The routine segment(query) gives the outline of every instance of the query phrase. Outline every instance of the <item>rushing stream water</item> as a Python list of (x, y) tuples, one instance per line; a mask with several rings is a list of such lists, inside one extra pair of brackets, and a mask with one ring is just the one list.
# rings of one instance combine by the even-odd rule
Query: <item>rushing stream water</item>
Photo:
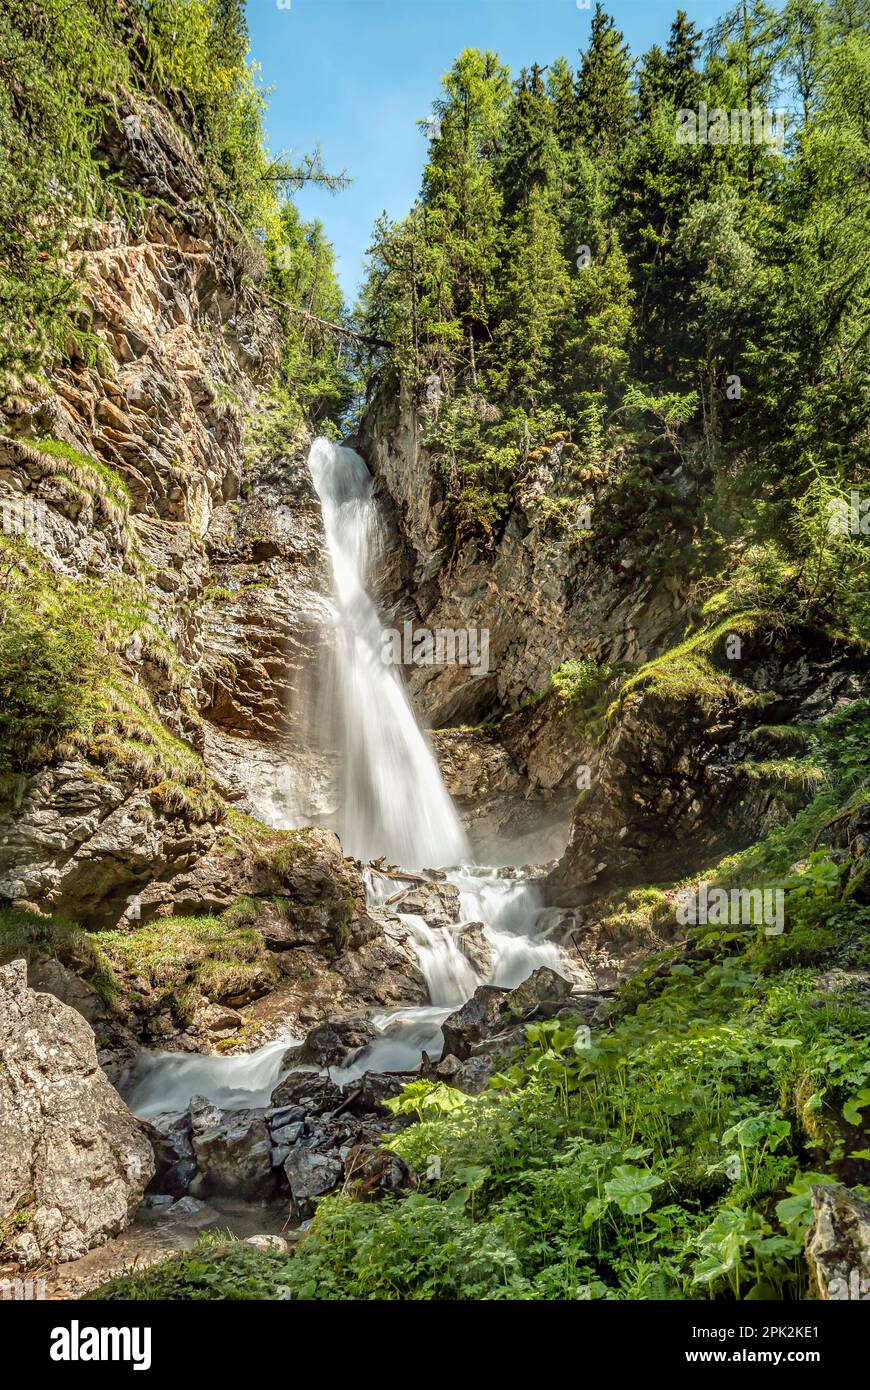
[[(352, 450), (318, 438), (310, 451), (309, 467), (320, 501), (333, 575), (333, 641), (328, 672), (318, 704), (321, 738), (340, 754), (341, 784), (339, 831), (345, 853), (365, 861), (382, 857), (406, 870), (441, 868), (460, 893), (460, 923), (446, 927), (432, 927), (419, 915), (393, 910), (405, 925), (429, 990), (429, 1005), (399, 1009), (373, 1016), (379, 1036), (333, 1076), (345, 1082), (367, 1071), (411, 1070), (419, 1064), (422, 1050), (437, 1058), (442, 1047), (441, 1022), (483, 983), (515, 987), (542, 965), (558, 969), (563, 956), (537, 929), (541, 909), (535, 884), (496, 869), (470, 865), (468, 843), (428, 742), (415, 717), (398, 670), (382, 660), (384, 627), (370, 592), (373, 563), (379, 552), (379, 524), (372, 479), (362, 458)], [(129, 1085), (128, 1104), (140, 1116), (184, 1107), (196, 1093), (227, 1109), (264, 1105), (287, 1066), (289, 1038), (244, 1055), (217, 1057), (151, 1052), (140, 1056)], [(462, 948), (463, 932), (482, 922), (489, 972), (482, 977)], [(368, 905), (380, 907), (397, 892), (397, 881), (371, 868), (365, 874)]]

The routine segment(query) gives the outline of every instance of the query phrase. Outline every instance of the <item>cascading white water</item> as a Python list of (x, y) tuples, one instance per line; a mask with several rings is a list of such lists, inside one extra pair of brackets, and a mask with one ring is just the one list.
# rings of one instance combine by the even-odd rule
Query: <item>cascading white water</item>
[(492, 963), (488, 983), (510, 988), (520, 985), (536, 969), (545, 966), (557, 971), (564, 966), (564, 958), (558, 947), (538, 934), (538, 923), (541, 909), (540, 894), (535, 884), (527, 880), (505, 878), (495, 870), (476, 868), (472, 870), (464, 869), (451, 873), (450, 880), (460, 889), (460, 910), (463, 921), (483, 921), (484, 935), (492, 950)]
[[(313, 443), (308, 464), (320, 500), (334, 583), (334, 639), (329, 677), (318, 697), (320, 733), (326, 745), (340, 756), (344, 782), (339, 829), (345, 853), (367, 861), (381, 856), (407, 870), (451, 866), (445, 876), (460, 892), (460, 923), (432, 929), (421, 916), (395, 910), (408, 932), (429, 991), (430, 1003), (373, 1016), (379, 1036), (333, 1074), (344, 1083), (366, 1071), (414, 1070), (424, 1050), (431, 1058), (441, 1053), (441, 1022), (483, 983), (515, 987), (542, 965), (566, 973), (562, 952), (538, 932), (540, 901), (534, 884), (490, 868), (470, 867), (465, 834), (396, 670), (382, 661), (384, 627), (367, 589), (371, 564), (380, 547), (372, 480), (363, 460), (353, 451), (320, 438)], [(228, 1109), (266, 1105), (287, 1064), (288, 1041), (269, 1044), (253, 1053), (221, 1057), (154, 1052), (141, 1054), (124, 1090), (132, 1110), (142, 1116), (185, 1108), (196, 1093)], [(461, 948), (463, 929), (482, 921), (491, 956), (488, 978), (479, 974)], [(365, 875), (368, 904), (381, 907), (397, 890), (397, 881), (369, 868)]]
[(455, 1006), (470, 997), (481, 981), (458, 945), (455, 934), (449, 927), (430, 928), (421, 916), (414, 914), (399, 914), (401, 921), (409, 928), (420, 966), (428, 987), (430, 1002), (433, 1006)]
[(252, 1053), (224, 1057), (196, 1054), (180, 1054), (156, 1050), (140, 1053), (122, 1086), (129, 1108), (142, 1119), (159, 1113), (185, 1110), (193, 1096), (203, 1095), (214, 1104), (226, 1109), (255, 1108), (268, 1105), (272, 1093), (287, 1067), (286, 1059), (288, 1051), (297, 1045), (292, 1039), (269, 1043)]
[(354, 451), (317, 438), (310, 451), (309, 467), (320, 501), (334, 581), (335, 635), (333, 668), (321, 709), (331, 739), (339, 746), (343, 781), (339, 833), (345, 853), (366, 861), (380, 855), (409, 869), (458, 863), (468, 855), (465, 836), (430, 749), (413, 713), (397, 670), (384, 662), (383, 625), (368, 590), (370, 561), (377, 548), (378, 521), (372, 479), (362, 458)]
[[(346, 1066), (334, 1073), (335, 1079), (346, 1084), (366, 1071), (413, 1070), (418, 1066), (423, 1050), (432, 1058), (439, 1056), (443, 1043), (441, 1025), (446, 1017), (469, 999), (479, 985), (489, 983), (508, 988), (517, 986), (542, 965), (566, 974), (566, 962), (560, 949), (536, 931), (541, 913), (539, 895), (535, 884), (521, 878), (509, 878), (493, 869), (463, 867), (447, 872), (446, 879), (460, 890), (460, 923), (432, 929), (418, 914), (401, 913), (401, 902), (393, 910), (408, 930), (430, 997), (429, 1005), (395, 1010), (371, 1019), (381, 1035), (348, 1060)], [(487, 977), (476, 972), (460, 945), (464, 929), (482, 920), (492, 960)], [(396, 880), (369, 868), (365, 875), (367, 902), (372, 907), (382, 906), (396, 891)]]

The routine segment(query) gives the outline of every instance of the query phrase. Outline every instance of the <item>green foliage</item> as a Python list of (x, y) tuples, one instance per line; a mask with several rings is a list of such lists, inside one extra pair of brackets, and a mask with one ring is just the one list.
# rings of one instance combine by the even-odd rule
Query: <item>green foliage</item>
[[(319, 152), (297, 161), (268, 152), (263, 131), (264, 93), (248, 53), (248, 32), (242, 0), (0, 0), (0, 196), (6, 213), (0, 235), (0, 382), (14, 390), (15, 374), (70, 358), (96, 364), (101, 348), (81, 294), (83, 283), (80, 248), (87, 245), (87, 229), (78, 230), (77, 221), (120, 214), (131, 224), (139, 225), (146, 199), (105, 163), (104, 132), (129, 102), (161, 101), (166, 112), (180, 112), (173, 88), (184, 92), (183, 136), (203, 165), (207, 200), (222, 215), (242, 266), (289, 302), (281, 375), (284, 401), (292, 417), (291, 436), (297, 439), (304, 421), (336, 420), (349, 405), (350, 383), (335, 337), (318, 330), (307, 315), (340, 321), (343, 312), (330, 249), (319, 223), (304, 224), (287, 198), (308, 182), (340, 189), (347, 179), (324, 172)], [(57, 441), (43, 440), (37, 447), (68, 466), (73, 480), (101, 491), (125, 511), (130, 498), (115, 471)]]
[[(61, 751), (82, 753), (97, 765), (128, 769), (138, 780), (159, 783), (152, 793), (177, 801), (176, 809), (192, 797), (188, 810), (202, 818), (221, 816), (222, 805), (210, 790), (202, 759), (188, 745), (165, 730), (147, 690), (124, 674), (119, 657), (133, 633), (140, 633), (148, 658), (165, 669), (171, 681), (178, 683), (180, 675), (173, 647), (151, 618), (142, 587), (122, 576), (105, 576), (98, 581), (59, 576), (36, 548), (19, 538), (0, 538), (0, 774), (30, 773)], [(110, 486), (112, 470), (107, 470), (108, 478), (99, 485)]]
[[(511, 86), (495, 54), (465, 51), (445, 77), (419, 199), (405, 221), (377, 225), (359, 317), (365, 330), (391, 342), (366, 368), (370, 386), (401, 389), (419, 408), (447, 504), (445, 534), (450, 550), (498, 531), (518, 499), (538, 441), (560, 431), (599, 474), (589, 548), (607, 563), (625, 541), (661, 569), (695, 578), (716, 573), (745, 586), (753, 557), (780, 574), (777, 593), (789, 607), (853, 633), (867, 631), (867, 536), (830, 529), (831, 505), (866, 490), (866, 426), (870, 375), (868, 205), (862, 191), (870, 147), (864, 92), (870, 59), (867, 17), (825, 0), (792, 0), (779, 16), (763, 5), (737, 6), (711, 32), (707, 46), (682, 11), (673, 22), (666, 47), (655, 46), (638, 62), (636, 92), (621, 34), (599, 4), (577, 71), (564, 59), (523, 69)], [(731, 110), (782, 103), (784, 89), (798, 99), (783, 148), (768, 140), (724, 145), (676, 142), (677, 113), (701, 102)], [(584, 500), (583, 489), (556, 475), (544, 479), (543, 521)]]
[(384, 1103), (395, 1115), (416, 1114), (419, 1120), (423, 1120), (428, 1112), (448, 1113), (462, 1107), (468, 1099), (462, 1093), (442, 1083), (434, 1083), (424, 1080), (407, 1084), (399, 1096), (386, 1099)]
[(232, 1003), (263, 992), (277, 979), (277, 970), (261, 935), (249, 925), (257, 916), (250, 900), (234, 905), (219, 917), (173, 917), (156, 919), (131, 931), (119, 930), (100, 933), (100, 948), (116, 970), (145, 981), (158, 996), (173, 1006), (180, 1018), (188, 1018), (201, 995), (216, 1002)]
[(97, 490), (125, 512), (130, 506), (130, 491), (125, 481), (115, 469), (101, 461), (91, 458), (63, 441), (47, 436), (34, 441), (34, 445), (39, 451), (68, 466), (69, 473), (75, 481), (80, 481), (86, 489)]
[(0, 201), (4, 209), (0, 238), (0, 381), (10, 368), (37, 368), (45, 358), (70, 347), (84, 357), (93, 356), (93, 344), (69, 316), (77, 301), (75, 262), (71, 271), (62, 265), (69, 248), (72, 217), (83, 212), (104, 213), (114, 193), (94, 153), (107, 95), (130, 81), (126, 47), (116, 42), (113, 27), (119, 12), (116, 0), (2, 0), (0, 7)]
[(224, 1244), (200, 1237), (194, 1249), (175, 1258), (156, 1263), (141, 1274), (120, 1276), (105, 1284), (91, 1297), (98, 1300), (114, 1301), (141, 1300), (244, 1300), (281, 1299), (283, 1292), (283, 1272), (287, 1259), (271, 1252), (263, 1252), (243, 1243), (229, 1240)]
[(21, 956), (29, 961), (39, 954), (52, 956), (90, 983), (105, 1000), (111, 1001), (117, 993), (116, 979), (111, 964), (101, 946), (101, 938), (61, 919), (43, 916), (24, 908), (0, 908), (0, 962), (5, 963)]
[[(870, 747), (867, 701), (856, 700), (812, 728), (806, 739), (826, 778), (809, 807), (754, 846), (713, 866), (702, 876), (718, 886), (768, 884), (783, 888), (785, 931), (777, 937), (740, 924), (695, 927), (685, 955), (667, 946), (624, 986), (609, 1014), (588, 1036), (569, 1018), (528, 1025), (524, 1044), (481, 1096), (460, 1095), (439, 1083), (414, 1082), (389, 1107), (417, 1120), (388, 1141), (421, 1177), (417, 1192), (362, 1204), (346, 1193), (322, 1200), (310, 1232), (278, 1266), (270, 1258), (258, 1266), (263, 1297), (279, 1297), (279, 1287), (298, 1299), (800, 1299), (811, 1296), (802, 1249), (813, 1183), (844, 1179), (859, 1190), (870, 1178), (870, 1062), (867, 1051), (870, 906), (848, 895), (854, 867), (847, 843), (836, 838), (866, 791)], [(633, 889), (614, 903), (604, 922), (610, 937), (648, 935), (651, 946), (671, 937), (675, 885)], [(205, 1297), (201, 1271), (179, 1260), (122, 1286), (137, 1298), (145, 1288), (171, 1288), (175, 1297)], [(210, 1278), (217, 1289), (236, 1287), (233, 1261)], [(426, 1179), (438, 1156), (441, 1176)]]
[(45, 615), (8, 600), (7, 596), (0, 592), (0, 772), (19, 772), (37, 764), (49, 754), (54, 744), (74, 732), (85, 732), (95, 716), (95, 688), (101, 669), (100, 652), (93, 632), (82, 626), (74, 610), (49, 621)]

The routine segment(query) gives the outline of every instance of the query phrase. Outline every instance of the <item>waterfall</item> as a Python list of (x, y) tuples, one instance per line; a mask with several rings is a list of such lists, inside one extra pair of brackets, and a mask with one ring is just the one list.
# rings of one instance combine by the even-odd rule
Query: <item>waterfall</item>
[[(321, 438), (312, 444), (308, 464), (321, 505), (333, 580), (333, 598), (329, 668), (316, 697), (316, 728), (324, 746), (339, 757), (343, 782), (338, 826), (344, 852), (365, 862), (381, 857), (408, 870), (447, 867), (446, 879), (460, 890), (460, 922), (435, 928), (417, 914), (395, 911), (406, 930), (428, 988), (429, 1004), (395, 1009), (372, 1017), (379, 1035), (332, 1073), (337, 1081), (348, 1082), (366, 1071), (416, 1069), (424, 1051), (433, 1059), (441, 1053), (441, 1023), (485, 982), (513, 988), (541, 965), (566, 973), (563, 954), (539, 932), (540, 903), (536, 885), (493, 868), (470, 867), (467, 841), (436, 762), (407, 697), (399, 670), (382, 661), (385, 629), (370, 593), (371, 571), (382, 547), (372, 479), (360, 455)], [(225, 1057), (142, 1052), (123, 1086), (130, 1106), (140, 1117), (185, 1108), (195, 1093), (225, 1108), (266, 1106), (274, 1087), (292, 1060), (292, 1041), (270, 1043), (252, 1053)], [(481, 976), (461, 948), (463, 931), (482, 922), (490, 954), (488, 977)], [(370, 865), (365, 871), (367, 903), (379, 908), (396, 892), (396, 881)]]
[(426, 981), (432, 1006), (456, 1007), (471, 996), (481, 981), (460, 948), (454, 933), (449, 927), (431, 928), (420, 915), (399, 913), (400, 919), (410, 930), (421, 970)]
[(367, 861), (383, 854), (389, 861), (410, 869), (455, 864), (468, 857), (465, 836), (429, 746), (419, 726), (404, 689), (400, 671), (384, 662), (384, 627), (368, 590), (371, 562), (378, 549), (379, 531), (372, 479), (360, 455), (321, 438), (312, 443), (308, 464), (320, 500), (334, 586), (334, 642), (330, 671), (319, 712), (323, 734), (339, 751), (343, 779), (339, 832), (345, 854)]
[(527, 880), (506, 878), (493, 869), (461, 869), (450, 878), (460, 891), (460, 908), (463, 921), (481, 921), (485, 923), (484, 935), (492, 950), (492, 965), (488, 983), (510, 988), (516, 987), (538, 968), (545, 966), (558, 972), (564, 971), (564, 956), (557, 946), (539, 934), (541, 907), (540, 893), (535, 883)]

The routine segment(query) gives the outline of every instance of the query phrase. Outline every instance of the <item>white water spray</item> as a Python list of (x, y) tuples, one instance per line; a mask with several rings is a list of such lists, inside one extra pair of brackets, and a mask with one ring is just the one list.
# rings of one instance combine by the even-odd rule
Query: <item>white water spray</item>
[(407, 868), (442, 866), (467, 858), (466, 839), (438, 768), (408, 700), (398, 671), (383, 661), (383, 625), (367, 589), (371, 559), (377, 548), (378, 520), (371, 477), (360, 455), (321, 438), (313, 443), (308, 464), (322, 507), (323, 521), (334, 578), (335, 606), (334, 661), (321, 706), (325, 734), (340, 750), (343, 781), (339, 833), (345, 853), (366, 861), (380, 855)]
[(269, 1043), (254, 1052), (229, 1056), (172, 1053), (158, 1050), (140, 1052), (122, 1087), (129, 1108), (142, 1119), (164, 1112), (185, 1110), (194, 1096), (201, 1095), (223, 1109), (257, 1108), (269, 1105), (271, 1094), (287, 1068), (287, 1053), (297, 1044), (291, 1039)]

